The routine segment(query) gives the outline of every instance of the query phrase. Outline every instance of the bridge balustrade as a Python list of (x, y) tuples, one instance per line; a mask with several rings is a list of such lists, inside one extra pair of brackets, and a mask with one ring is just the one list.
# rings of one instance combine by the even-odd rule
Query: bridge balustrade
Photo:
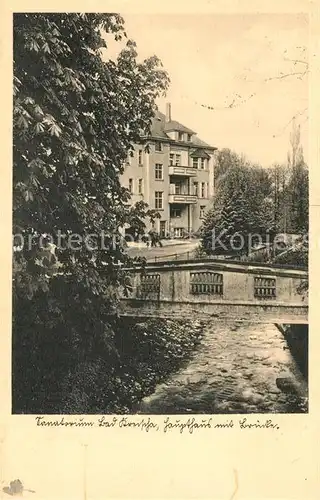
[(299, 291), (304, 280), (308, 280), (308, 271), (301, 269), (291, 269), (281, 266), (273, 266), (239, 262), (211, 261), (206, 260), (202, 262), (186, 261), (172, 261), (155, 264), (148, 263), (145, 268), (133, 268), (129, 270), (132, 282), (132, 293), (123, 303), (121, 307), (125, 314), (130, 314), (130, 308), (141, 313), (154, 313), (160, 315), (191, 315), (199, 313), (203, 315), (214, 315), (235, 317), (237, 315), (265, 319), (272, 318), (278, 321), (308, 322), (308, 298)]

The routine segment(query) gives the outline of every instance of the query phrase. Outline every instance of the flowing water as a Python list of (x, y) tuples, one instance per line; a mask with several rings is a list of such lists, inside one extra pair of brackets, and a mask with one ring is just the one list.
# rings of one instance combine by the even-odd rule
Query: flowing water
[(163, 383), (158, 385), (154, 393), (141, 402), (138, 412), (148, 414), (192, 414), (273, 413), (298, 413), (307, 411), (307, 384), (300, 372), (283, 335), (274, 324), (221, 323), (214, 322), (205, 326), (201, 344), (187, 364)]

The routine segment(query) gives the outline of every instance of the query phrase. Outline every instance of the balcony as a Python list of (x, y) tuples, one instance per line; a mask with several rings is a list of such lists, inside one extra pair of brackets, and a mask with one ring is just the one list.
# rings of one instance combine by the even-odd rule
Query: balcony
[(192, 204), (196, 203), (197, 199), (197, 197), (196, 195), (188, 194), (169, 194), (169, 204)]
[(182, 166), (175, 166), (171, 165), (173, 166), (169, 166), (169, 174), (170, 176), (175, 175), (173, 176), (189, 177), (193, 177), (197, 176), (197, 169), (193, 168), (194, 167)]

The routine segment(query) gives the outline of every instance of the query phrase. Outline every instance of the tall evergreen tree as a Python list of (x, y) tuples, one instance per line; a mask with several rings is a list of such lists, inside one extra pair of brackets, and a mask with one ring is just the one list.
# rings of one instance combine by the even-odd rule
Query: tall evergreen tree
[[(268, 173), (259, 166), (250, 164), (244, 157), (228, 150), (222, 150), (218, 155), (217, 162), (219, 166), (214, 206), (208, 213), (204, 221), (202, 228), (203, 247), (209, 252), (223, 251), (228, 253), (236, 251), (246, 253), (248, 249), (250, 235), (257, 234), (262, 240), (267, 232), (273, 229), (273, 222), (271, 180)], [(212, 239), (215, 234), (215, 245)]]

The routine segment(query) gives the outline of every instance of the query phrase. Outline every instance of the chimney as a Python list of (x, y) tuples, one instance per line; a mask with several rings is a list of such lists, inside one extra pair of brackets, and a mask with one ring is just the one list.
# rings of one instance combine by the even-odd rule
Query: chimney
[(171, 103), (167, 103), (166, 106), (166, 121), (167, 123), (171, 121)]

